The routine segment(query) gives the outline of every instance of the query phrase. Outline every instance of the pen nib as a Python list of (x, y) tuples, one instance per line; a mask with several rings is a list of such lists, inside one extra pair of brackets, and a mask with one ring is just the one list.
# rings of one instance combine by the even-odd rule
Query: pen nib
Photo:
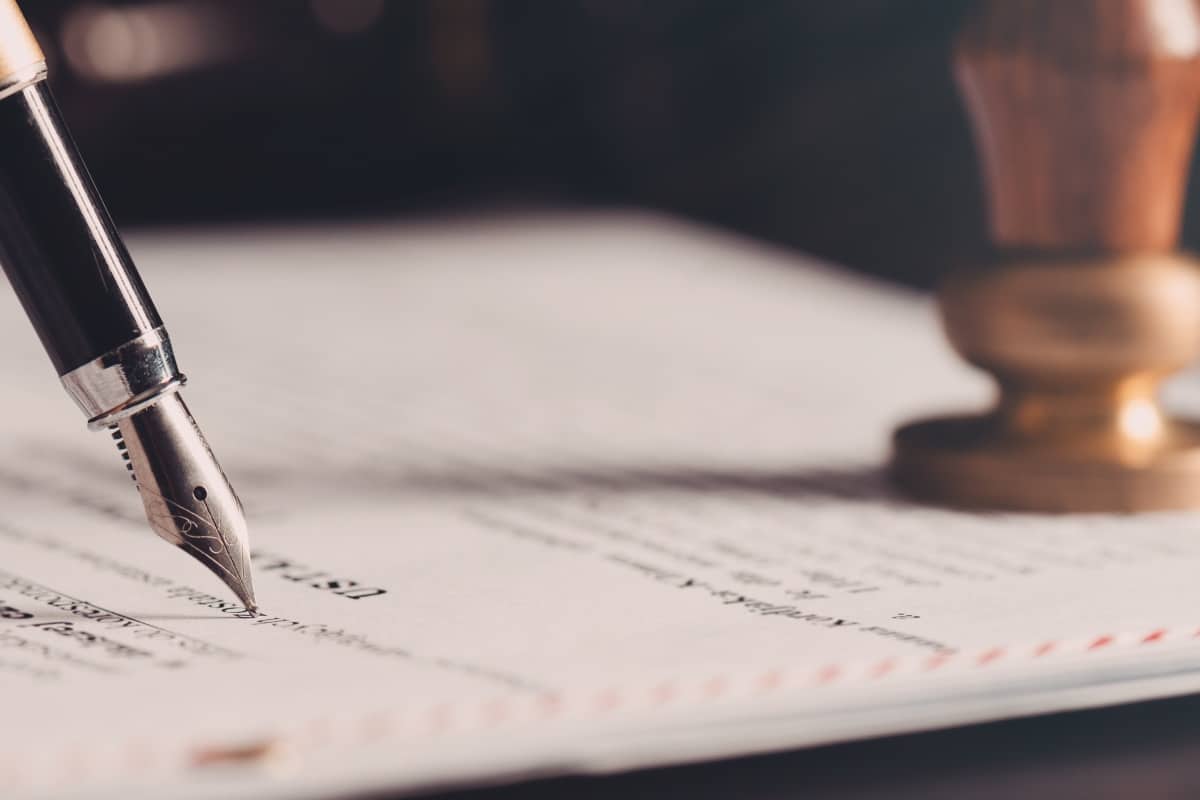
[(158, 535), (191, 555), (213, 572), (229, 587), (248, 610), (256, 611), (250, 564), (247, 526), (241, 504), (210, 450), (204, 438), (178, 392), (172, 392), (152, 405), (118, 422), (112, 434), (141, 495), (150, 525)]

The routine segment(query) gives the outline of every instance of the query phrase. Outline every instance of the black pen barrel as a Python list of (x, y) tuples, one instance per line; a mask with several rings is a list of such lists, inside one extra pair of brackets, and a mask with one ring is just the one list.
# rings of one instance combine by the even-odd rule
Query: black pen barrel
[(44, 79), (0, 99), (0, 262), (60, 376), (109, 353), (163, 324), (68, 134)]

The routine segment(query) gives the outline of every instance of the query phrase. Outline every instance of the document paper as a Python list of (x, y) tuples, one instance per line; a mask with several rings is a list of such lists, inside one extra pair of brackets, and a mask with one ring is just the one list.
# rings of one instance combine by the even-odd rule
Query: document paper
[[(962, 513), (915, 505), (892, 493), (882, 472), (893, 425), (919, 414), (986, 406), (991, 388), (948, 352), (927, 297), (858, 278), (797, 256), (650, 215), (598, 215), (291, 230), (140, 234), (131, 243), (190, 377), (188, 399), (249, 512), (260, 615), (247, 613), (211, 575), (151, 534), (110, 437), (90, 434), (62, 392), (15, 300), (0, 298), (5, 377), (0, 418), (0, 791), (6, 796), (158, 796), (321, 797), (357, 791), (396, 791), (682, 762), (1199, 690), (1200, 518), (1193, 514), (1054, 516)], [(1175, 405), (1200, 409), (1200, 387), (1188, 376), (1173, 387)]]

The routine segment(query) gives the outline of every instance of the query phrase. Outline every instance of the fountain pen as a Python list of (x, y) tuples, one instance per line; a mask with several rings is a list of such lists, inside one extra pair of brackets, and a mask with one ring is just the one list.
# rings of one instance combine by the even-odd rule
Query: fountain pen
[(179, 370), (164, 325), (69, 136), (46, 83), (47, 63), (15, 1), (0, 0), (0, 262), (67, 391), (87, 416), (89, 428), (109, 432), (140, 494), (151, 529), (214, 572), (252, 613), (255, 609), (245, 517), (240, 503), (179, 393), (186, 380)]

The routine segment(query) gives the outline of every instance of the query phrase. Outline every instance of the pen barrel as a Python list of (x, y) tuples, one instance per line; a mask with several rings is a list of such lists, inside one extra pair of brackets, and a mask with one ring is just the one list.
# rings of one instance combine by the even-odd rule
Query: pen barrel
[[(60, 376), (105, 356), (161, 327), (161, 320), (70, 138), (45, 82), (40, 79), (0, 100), (0, 262)], [(0, 0), (0, 20), (3, 16), (4, 0)]]

